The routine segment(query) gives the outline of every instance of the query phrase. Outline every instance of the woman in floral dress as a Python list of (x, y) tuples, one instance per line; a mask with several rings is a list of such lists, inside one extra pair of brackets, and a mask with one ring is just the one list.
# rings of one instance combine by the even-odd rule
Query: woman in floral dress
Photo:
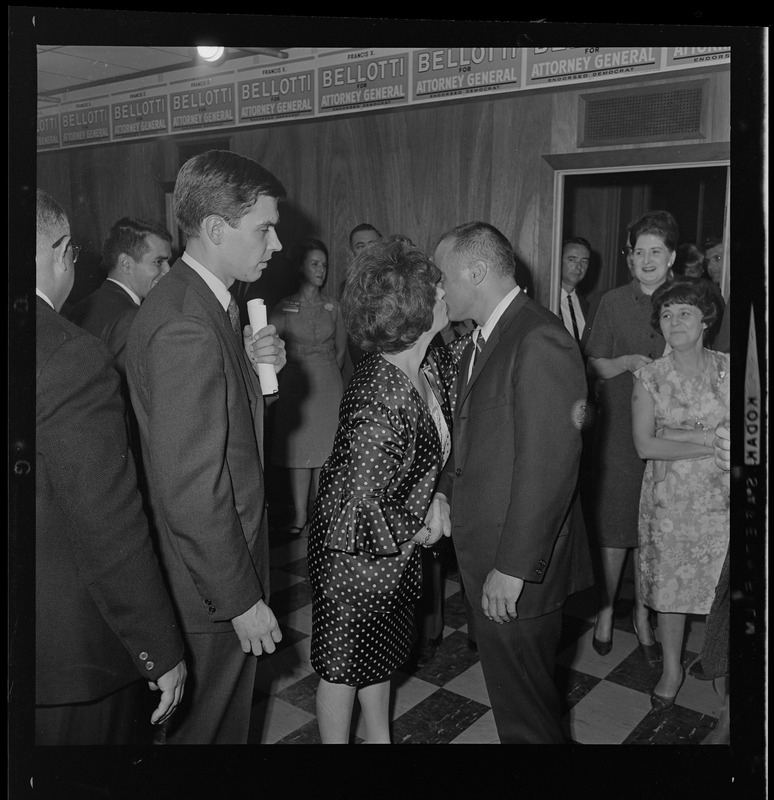
[(710, 610), (729, 541), (729, 474), (715, 464), (712, 445), (716, 426), (729, 419), (729, 355), (704, 348), (704, 336), (714, 322), (717, 311), (705, 284), (699, 279), (683, 278), (658, 288), (652, 295), (653, 324), (672, 348), (668, 354), (638, 369), (632, 399), (633, 437), (637, 452), (647, 463), (643, 479), (639, 512), (640, 590), (644, 603), (658, 613), (658, 629), (663, 651), (663, 671), (651, 695), (651, 706), (660, 711), (672, 706), (684, 679), (682, 657), (685, 622), (688, 614), (706, 615)]

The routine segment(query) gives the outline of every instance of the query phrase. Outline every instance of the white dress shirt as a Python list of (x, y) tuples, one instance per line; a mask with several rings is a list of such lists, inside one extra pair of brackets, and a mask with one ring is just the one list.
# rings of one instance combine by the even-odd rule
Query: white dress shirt
[(562, 317), (565, 326), (571, 335), (575, 338), (569, 306), (569, 303), (572, 302), (577, 324), (579, 339), (583, 336), (585, 325), (585, 318), (575, 291), (569, 294), (562, 287), (561, 292), (561, 300), (560, 304)]
[(120, 281), (110, 277), (106, 279), (114, 283), (124, 290), (127, 293), (137, 306), (141, 306), (141, 298), (128, 287)]
[(221, 280), (192, 257), (186, 251), (182, 254), (181, 259), (196, 272), (207, 284), (223, 307), (227, 312), (231, 299), (232, 295)]
[[(483, 336), (485, 341), (488, 339), (497, 323), (502, 315), (521, 290), (518, 284), (502, 299), (492, 312), (484, 325), (476, 329), (473, 333), (473, 341), (475, 345), (479, 336)], [(468, 374), (468, 380), (472, 372), (474, 359), (471, 358)]]

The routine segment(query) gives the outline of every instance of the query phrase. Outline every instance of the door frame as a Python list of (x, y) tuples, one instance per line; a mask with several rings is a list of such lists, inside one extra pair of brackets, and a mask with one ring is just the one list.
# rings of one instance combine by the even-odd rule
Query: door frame
[[(569, 175), (596, 174), (725, 166), (727, 170), (724, 221), (724, 240), (730, 230), (730, 142), (726, 143), (683, 145), (551, 155), (543, 155), (544, 160), (554, 169), (553, 186), (553, 206), (550, 287), (550, 311), (559, 314), (561, 275), (561, 258), (564, 203), (565, 178)], [(724, 246), (721, 285), (724, 298), (728, 298), (730, 278), (728, 268), (729, 248)]]

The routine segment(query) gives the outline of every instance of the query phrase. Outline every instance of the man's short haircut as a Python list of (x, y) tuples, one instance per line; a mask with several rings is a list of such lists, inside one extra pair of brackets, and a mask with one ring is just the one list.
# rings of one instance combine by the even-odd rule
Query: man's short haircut
[(136, 261), (140, 260), (150, 247), (147, 240), (147, 236), (154, 235), (171, 244), (172, 237), (169, 231), (160, 223), (129, 217), (123, 217), (113, 224), (103, 244), (103, 260), (108, 271), (113, 270), (117, 265), (119, 257), (123, 252)]
[(723, 244), (723, 237), (715, 234), (711, 234), (705, 238), (703, 244), (703, 248), (705, 252), (712, 248)]
[(442, 235), (438, 244), (452, 239), (451, 250), (459, 255), (474, 259), (481, 258), (489, 263), (494, 269), (496, 274), (502, 277), (509, 277), (515, 280), (516, 266), (516, 259), (514, 250), (510, 242), (497, 228), (486, 222), (475, 221), (461, 224)]
[(69, 225), (69, 219), (63, 208), (50, 194), (43, 190), (37, 188), (36, 195), (36, 239), (38, 246), (47, 243), (61, 228)]
[(372, 231), (376, 233), (380, 239), (382, 238), (382, 234), (376, 227), (369, 223), (361, 223), (354, 227), (351, 231), (349, 235), (349, 241), (351, 246), (352, 238), (356, 232), (357, 233), (363, 231)]
[(240, 220), (262, 195), (278, 199), (284, 198), (286, 194), (283, 184), (271, 173), (252, 159), (230, 151), (211, 150), (195, 156), (185, 162), (178, 174), (175, 186), (173, 205), (178, 224), (187, 237), (199, 237), (202, 220), (211, 215), (221, 216), (230, 227), (237, 227)]
[(676, 249), (679, 238), (679, 227), (675, 218), (670, 212), (663, 210), (648, 211), (632, 222), (628, 227), (627, 240), (633, 249), (636, 245), (636, 241), (641, 235), (650, 234), (660, 237), (670, 252)]
[(347, 331), (351, 339), (360, 349), (369, 352), (399, 353), (411, 347), (422, 333), (430, 329), (433, 322), (437, 286), (442, 274), (426, 254), (416, 247), (400, 240), (376, 241), (361, 252), (350, 264), (340, 306)]
[(573, 244), (582, 246), (586, 248), (591, 255), (591, 246), (589, 242), (584, 238), (579, 236), (571, 236), (564, 239), (562, 243), (562, 255), (566, 246)]
[(714, 324), (722, 312), (708, 281), (703, 279), (685, 276), (669, 281), (659, 287), (652, 293), (651, 298), (652, 311), (651, 316), (651, 325), (657, 332), (661, 333), (660, 320), (661, 312), (665, 307), (676, 304), (684, 304), (696, 306), (702, 312), (702, 322), (706, 323), (705, 338), (712, 332)]

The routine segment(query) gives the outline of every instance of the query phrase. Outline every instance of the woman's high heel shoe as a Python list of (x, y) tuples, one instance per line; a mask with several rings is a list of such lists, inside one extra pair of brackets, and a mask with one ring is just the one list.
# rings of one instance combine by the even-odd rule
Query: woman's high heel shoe
[(662, 654), (660, 644), (655, 641), (651, 644), (644, 644), (640, 639), (634, 614), (632, 620), (633, 629), (638, 639), (638, 649), (645, 659), (647, 663), (651, 666), (661, 663), (662, 659)]
[[(613, 630), (611, 626), (611, 638), (605, 641), (598, 639), (594, 633), (592, 637), (592, 647), (599, 655), (604, 656), (611, 652), (613, 644), (612, 640)], [(596, 626), (596, 619), (595, 624)]]
[(681, 679), (676, 692), (673, 696), (667, 697), (657, 694), (655, 690), (651, 693), (650, 698), (652, 709), (659, 711), (669, 710), (675, 703), (676, 697), (680, 690), (685, 679), (685, 670), (681, 668)]

